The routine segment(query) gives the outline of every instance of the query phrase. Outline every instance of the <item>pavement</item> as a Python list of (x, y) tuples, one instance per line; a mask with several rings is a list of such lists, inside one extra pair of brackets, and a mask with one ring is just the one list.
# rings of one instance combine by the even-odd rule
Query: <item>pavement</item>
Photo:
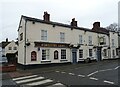
[[(44, 80), (47, 81), (52, 81), (52, 83), (57, 84), (63, 84), (60, 87), (70, 86), (68, 87), (76, 86), (76, 85), (81, 87), (83, 86), (87, 87), (86, 86), (90, 87), (89, 85), (93, 85), (91, 87), (95, 86), (98, 85), (98, 86), (101, 85), (100, 87), (103, 87), (107, 85), (110, 87), (118, 87), (119, 83), (118, 77), (119, 75), (118, 71), (119, 67), (119, 60), (105, 60), (105, 61), (89, 63), (70, 64), (66, 65), (58, 66), (50, 66), (42, 68), (30, 69), (27, 70), (17, 69), (18, 70), (14, 72), (2, 73), (2, 84), (4, 85), (3, 87), (6, 85), (16, 86), (20, 86), (22, 84), (18, 85), (16, 82), (16, 79), (14, 82), (13, 78), (16, 78), (28, 76), (37, 75), (36, 79), (42, 77), (44, 77)], [(50, 87), (52, 87), (51, 85)]]

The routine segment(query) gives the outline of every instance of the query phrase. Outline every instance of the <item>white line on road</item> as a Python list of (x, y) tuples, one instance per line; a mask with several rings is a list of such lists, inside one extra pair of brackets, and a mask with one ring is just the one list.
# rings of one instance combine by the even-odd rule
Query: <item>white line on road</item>
[(99, 80), (97, 78), (91, 77), (89, 78), (92, 80)]
[(67, 73), (65, 72), (60, 72), (63, 73)]
[(16, 81), (15, 80), (27, 79), (27, 78), (36, 77), (38, 75), (30, 75), (32, 76), (27, 76), (15, 78), (12, 80)]
[(85, 75), (77, 75), (80, 77), (85, 77)]
[(54, 71), (57, 72), (61, 72), (59, 71)]
[(99, 72), (109, 71), (110, 70), (114, 70), (112, 69), (106, 69), (104, 70), (99, 70)]
[(104, 81), (106, 83), (113, 84), (115, 83), (110, 81), (104, 80)]
[(39, 85), (51, 82), (53, 82), (53, 80), (47, 79), (45, 80), (36, 82), (25, 84), (26, 85), (33, 86), (31, 85), (35, 86), (33, 85)]
[(98, 71), (96, 71), (87, 75), (88, 77), (93, 75), (94, 74), (98, 73)]
[(119, 68), (120, 66), (117, 66), (115, 69), (115, 70)]
[(73, 73), (69, 73), (69, 75), (76, 75)]
[(30, 82), (31, 81), (44, 79), (44, 77), (37, 77), (37, 78), (25, 79), (26, 80), (17, 81), (15, 82), (20, 84), (21, 83)]

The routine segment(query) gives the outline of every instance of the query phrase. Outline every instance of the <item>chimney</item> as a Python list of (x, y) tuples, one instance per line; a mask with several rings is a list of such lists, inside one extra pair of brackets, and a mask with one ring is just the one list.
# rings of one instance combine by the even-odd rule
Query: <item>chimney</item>
[(71, 26), (77, 27), (77, 21), (75, 21), (75, 18), (73, 18), (71, 24)]
[(93, 30), (95, 30), (99, 28), (100, 28), (100, 22), (94, 22), (93, 26)]
[(6, 38), (6, 42), (8, 43), (8, 38)]
[(50, 14), (49, 14), (46, 12), (44, 12), (44, 16), (43, 17), (44, 21), (45, 21), (49, 22), (50, 20)]

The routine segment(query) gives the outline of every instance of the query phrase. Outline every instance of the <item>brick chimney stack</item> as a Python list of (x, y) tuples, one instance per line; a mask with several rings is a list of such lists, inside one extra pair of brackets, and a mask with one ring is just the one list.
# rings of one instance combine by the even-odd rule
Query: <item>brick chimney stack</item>
[(71, 24), (71, 26), (77, 27), (77, 21), (75, 21), (75, 18), (73, 18)]
[(8, 38), (6, 38), (6, 42), (8, 43)]
[(50, 14), (49, 14), (46, 12), (45, 11), (43, 17), (44, 21), (45, 21), (49, 22), (50, 20)]
[(94, 22), (93, 25), (93, 30), (98, 30), (96, 29), (100, 28), (100, 22)]

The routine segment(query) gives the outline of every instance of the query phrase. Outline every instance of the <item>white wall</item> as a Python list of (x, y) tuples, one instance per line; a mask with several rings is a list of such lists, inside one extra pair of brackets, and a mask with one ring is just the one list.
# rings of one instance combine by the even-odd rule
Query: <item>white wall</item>
[(118, 20), (119, 30), (120, 28), (120, 0), (118, 3)]
[[(16, 53), (18, 48), (18, 47), (14, 41), (12, 39), (11, 43), (8, 44), (5, 48), (5, 55), (8, 53)], [(11, 50), (9, 50), (9, 47), (11, 47)], [(16, 50), (14, 50), (14, 47), (16, 47)]]

